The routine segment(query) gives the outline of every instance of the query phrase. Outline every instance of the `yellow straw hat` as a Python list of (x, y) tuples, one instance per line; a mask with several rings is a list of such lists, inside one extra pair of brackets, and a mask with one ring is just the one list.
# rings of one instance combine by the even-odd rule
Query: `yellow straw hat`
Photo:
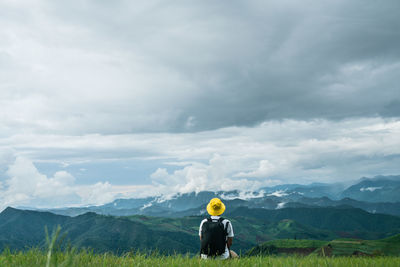
[(218, 216), (224, 213), (225, 210), (225, 206), (219, 198), (212, 198), (207, 206), (207, 210), (210, 215), (214, 216)]

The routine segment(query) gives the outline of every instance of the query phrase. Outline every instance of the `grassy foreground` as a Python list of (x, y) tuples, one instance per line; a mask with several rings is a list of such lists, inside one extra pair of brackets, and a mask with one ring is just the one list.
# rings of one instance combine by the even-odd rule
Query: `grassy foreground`
[(147, 256), (139, 254), (118, 256), (110, 254), (96, 254), (84, 251), (76, 252), (52, 253), (49, 258), (48, 253), (36, 249), (32, 249), (24, 252), (14, 252), (4, 251), (0, 256), (0, 266), (93, 266), (97, 267), (104, 266), (180, 266), (274, 266), (298, 266), (296, 267), (323, 266), (336, 267), (343, 266), (400, 266), (400, 257), (339, 257), (329, 258), (313, 256), (311, 257), (288, 257), (262, 256), (246, 257), (235, 260), (227, 260), (223, 261), (215, 260), (202, 260), (181, 255), (171, 256)]

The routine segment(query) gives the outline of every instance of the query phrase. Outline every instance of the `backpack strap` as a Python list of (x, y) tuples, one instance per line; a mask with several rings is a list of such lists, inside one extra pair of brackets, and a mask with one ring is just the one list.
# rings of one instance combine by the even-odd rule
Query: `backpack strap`
[(229, 222), (228, 220), (225, 226), (225, 233), (227, 237), (228, 233)]
[[(227, 221), (225, 227), (225, 235), (227, 238), (228, 234), (228, 230), (229, 224), (231, 222)], [(229, 258), (230, 258), (232, 257), (230, 249), (230, 245), (229, 247), (228, 242), (226, 242), (226, 245), (228, 249), (229, 254)]]

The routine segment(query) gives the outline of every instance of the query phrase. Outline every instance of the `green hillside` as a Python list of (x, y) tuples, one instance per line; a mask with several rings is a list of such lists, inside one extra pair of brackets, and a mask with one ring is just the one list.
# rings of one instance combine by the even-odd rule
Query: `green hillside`
[[(44, 231), (46, 225), (50, 231), (60, 224), (64, 238), (64, 243), (81, 248), (91, 248), (97, 253), (110, 252), (121, 254), (131, 251), (140, 251), (145, 252), (157, 250), (163, 254), (186, 253), (197, 254), (199, 250), (198, 226), (204, 217), (196, 216), (177, 218), (163, 218), (140, 216), (119, 217), (99, 215), (94, 213), (88, 213), (74, 217), (62, 216), (46, 212), (28, 211), (9, 208), (0, 213), (0, 250), (7, 246), (13, 250), (21, 250), (33, 247), (40, 247), (44, 245), (45, 236)], [(233, 249), (243, 253), (257, 245), (267, 241), (279, 239), (292, 239), (321, 240), (328, 241), (346, 237), (361, 239), (375, 239), (387, 237), (400, 232), (400, 217), (366, 213), (358, 209), (322, 208), (270, 210), (239, 208), (226, 216), (231, 220), (235, 235)]]
[(326, 242), (327, 241), (315, 240), (301, 240), (285, 239), (269, 241), (255, 247), (248, 251), (247, 256), (266, 255), (291, 255), (296, 254), (300, 255), (339, 256), (400, 256), (400, 234), (389, 238), (377, 240), (342, 239), (338, 239)]
[(400, 256), (400, 234), (389, 238), (377, 240), (365, 240), (345, 239), (333, 240), (326, 245), (313, 252), (319, 255), (336, 256), (350, 256), (354, 255), (363, 256), (380, 256), (384, 255), (389, 256)]
[(195, 236), (181, 231), (179, 232), (171, 231), (163, 227), (155, 229), (151, 229), (144, 224), (132, 221), (124, 217), (120, 218), (109, 216), (98, 215), (94, 213), (88, 213), (75, 217), (61, 216), (46, 212), (28, 211), (19, 210), (11, 208), (8, 208), (0, 214), (0, 250), (7, 246), (12, 250), (20, 250), (32, 247), (43, 247), (45, 238), (45, 227), (47, 227), (50, 231), (58, 225), (60, 225), (62, 229), (61, 233), (64, 237), (64, 245), (70, 244), (79, 248), (88, 248), (93, 249), (95, 253), (111, 252), (119, 254), (133, 250), (146, 251), (157, 250), (164, 254), (183, 253), (198, 251), (198, 240)]
[(7, 246), (12, 249), (18, 249), (29, 248), (35, 246), (40, 246), (44, 244), (45, 236), (44, 227), (46, 226), (51, 230), (57, 225), (61, 224), (70, 217), (67, 216), (55, 215), (49, 212), (37, 212), (14, 209), (15, 208), (8, 208), (0, 213), (0, 248)]
[[(293, 220), (301, 224), (310, 227), (329, 231), (338, 237), (348, 238), (371, 239), (379, 239), (395, 235), (400, 232), (400, 218), (396, 216), (380, 214), (372, 214), (360, 209), (348, 207), (311, 208), (286, 208), (277, 210), (255, 209), (250, 209), (245, 207), (241, 207), (229, 213), (230, 217), (241, 218), (252, 218), (266, 222), (278, 222), (287, 219)], [(327, 240), (326, 237), (321, 239)]]
[[(65, 241), (74, 246), (91, 248), (98, 253), (110, 251), (116, 253), (122, 253), (133, 250), (147, 251), (156, 250), (166, 254), (176, 253), (198, 253), (199, 247), (198, 228), (203, 217), (163, 218), (141, 216), (119, 217), (107, 216), (88, 213), (74, 217), (62, 216), (46, 212), (26, 211), (9, 208), (0, 214), (0, 249), (6, 246), (18, 250), (36, 246), (42, 246), (45, 239), (44, 228), (51, 230), (59, 224), (62, 228), (62, 233), (65, 237)], [(317, 239), (330, 240), (338, 237), (332, 232), (303, 225), (291, 220), (284, 220), (277, 222), (270, 222), (249, 217), (230, 218), (235, 232), (234, 246), (235, 250), (244, 252), (258, 244), (272, 239), (289, 238)]]
[[(234, 242), (234, 249), (243, 252), (262, 242), (273, 239), (290, 238), (300, 238), (330, 240), (339, 236), (329, 231), (321, 230), (300, 224), (292, 220), (284, 220), (277, 222), (266, 222), (262, 220), (258, 220), (253, 218), (239, 217), (237, 218), (229, 218), (233, 226), (235, 235)], [(198, 241), (198, 231), (199, 225), (203, 217), (196, 216), (180, 218), (158, 218), (142, 216), (130, 216), (129, 219), (136, 222), (140, 222), (152, 229), (163, 229), (166, 231), (182, 232), (193, 235), (194, 235)]]

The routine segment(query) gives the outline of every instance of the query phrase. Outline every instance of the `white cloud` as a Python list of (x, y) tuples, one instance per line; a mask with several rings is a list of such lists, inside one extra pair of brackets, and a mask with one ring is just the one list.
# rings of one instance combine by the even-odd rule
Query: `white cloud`
[[(2, 147), (0, 150), (0, 166), (7, 166), (11, 164), (15, 159), (15, 150), (10, 147)], [(1, 140), (2, 140), (1, 136), (0, 139)]]
[(69, 173), (65, 171), (59, 171), (55, 173), (53, 177), (49, 177), (39, 172), (31, 160), (21, 157), (17, 157), (14, 163), (10, 165), (6, 173), (8, 177), (4, 182), (0, 182), (0, 210), (8, 206), (23, 206), (49, 208), (62, 206), (93, 205), (103, 204), (113, 200), (116, 195), (112, 187), (108, 182), (104, 183), (97, 183), (93, 185), (83, 186), (75, 184), (75, 178)]
[[(266, 122), (254, 127), (232, 127), (206, 132), (179, 134), (166, 133), (154, 134), (96, 135), (73, 136), (24, 134), (0, 138), (0, 151), (12, 150), (15, 155), (28, 157), (35, 161), (74, 164), (79, 163), (83, 164), (80, 168), (87, 168), (84, 162), (115, 161), (136, 158), (145, 159), (150, 162), (154, 161), (154, 172), (160, 167), (160, 161), (168, 165), (178, 167), (178, 171), (174, 176), (180, 175), (185, 177), (195, 172), (197, 177), (264, 178), (274, 177), (285, 182), (295, 182), (300, 180), (305, 182), (320, 181), (346, 181), (364, 176), (373, 176), (381, 174), (395, 174), (399, 173), (400, 120), (376, 118), (368, 119), (360, 118), (335, 122), (323, 120), (307, 121), (297, 121), (291, 120), (276, 122)], [(9, 153), (2, 165), (7, 167), (14, 154)], [(198, 186), (205, 183), (199, 179)]]
[(152, 176), (150, 176), (153, 181), (153, 182), (158, 183), (164, 183), (169, 180), (169, 175), (166, 169), (164, 168), (158, 168), (155, 172), (150, 175)]
[(379, 190), (383, 188), (383, 187), (362, 187), (364, 188), (360, 188), (361, 193), (362, 192), (367, 191), (374, 192), (375, 190)]
[[(143, 196), (207, 190), (224, 190), (241, 189), (248, 192), (259, 187), (283, 183), (336, 182), (353, 180), (363, 176), (399, 174), (400, 120), (379, 118), (367, 119), (360, 118), (335, 122), (322, 120), (312, 121), (294, 121), (266, 122), (254, 127), (233, 127), (199, 133), (171, 134), (167, 133), (153, 134), (64, 136), (60, 135), (16, 135), (0, 139), (0, 151), (8, 151), (0, 165), (0, 169), (8, 169), (1, 178), (3, 187), (0, 191), (0, 198), (8, 205), (25, 205), (34, 204), (38, 206), (71, 204), (78, 205), (103, 203), (116, 197), (139, 197)], [(109, 177), (109, 183), (102, 183), (91, 185), (82, 185), (78, 178), (90, 173), (90, 163), (97, 162), (115, 162), (136, 158), (152, 163), (154, 172), (148, 177), (154, 184), (145, 184), (140, 180), (132, 179), (128, 185), (113, 186), (114, 177)], [(58, 163), (61, 170), (50, 177), (40, 173), (28, 158), (36, 162)], [(88, 169), (74, 178), (65, 170), (79, 163), (78, 170), (83, 168)], [(165, 166), (160, 166), (160, 162), (165, 162)]]
[[(238, 192), (239, 194), (234, 193), (236, 194), (223, 193), (221, 196), (222, 199), (230, 200), (235, 199), (237, 198), (247, 200), (245, 199), (259, 198), (265, 196), (265, 192), (262, 190), (259, 191), (240, 191)], [(279, 182), (278, 180), (277, 182)]]
[(276, 191), (272, 193), (268, 194), (268, 196), (272, 196), (279, 197), (287, 196), (288, 195), (285, 190), (280, 190)]
[(287, 203), (285, 202), (281, 202), (280, 204), (279, 202), (276, 208), (276, 209), (280, 209), (284, 208)]
[(165, 194), (196, 192), (207, 190), (218, 191), (228, 191), (237, 189), (247, 191), (256, 190), (263, 186), (270, 186), (280, 183), (280, 181), (268, 179), (253, 181), (255, 180), (231, 178), (230, 168), (228, 168), (225, 160), (220, 154), (214, 154), (207, 164), (194, 164), (175, 171), (171, 174), (168, 173), (166, 169), (157, 169), (151, 176), (154, 186), (159, 187), (159, 191)]
[(14, 163), (10, 165), (6, 174), (10, 177), (4, 182), (5, 185), (2, 190), (2, 206), (15, 205), (29, 205), (31, 201), (36, 203), (51, 199), (50, 205), (56, 205), (61, 202), (66, 203), (74, 197), (74, 193), (71, 187), (74, 179), (69, 173), (62, 171), (55, 173), (54, 177), (49, 178), (39, 172), (30, 160), (21, 157), (17, 157)]
[(262, 160), (259, 162), (259, 166), (256, 170), (248, 172), (241, 172), (237, 174), (233, 175), (236, 177), (250, 177), (265, 178), (270, 176), (274, 174), (274, 170), (276, 169), (273, 164), (272, 164), (267, 160)]
[(88, 186), (83, 186), (77, 187), (77, 193), (81, 198), (83, 203), (87, 205), (89, 204), (93, 205), (97, 205), (104, 204), (110, 202), (114, 200), (116, 196), (112, 189), (112, 185), (111, 184), (107, 182), (104, 183), (100, 182), (96, 183), (96, 184)]

